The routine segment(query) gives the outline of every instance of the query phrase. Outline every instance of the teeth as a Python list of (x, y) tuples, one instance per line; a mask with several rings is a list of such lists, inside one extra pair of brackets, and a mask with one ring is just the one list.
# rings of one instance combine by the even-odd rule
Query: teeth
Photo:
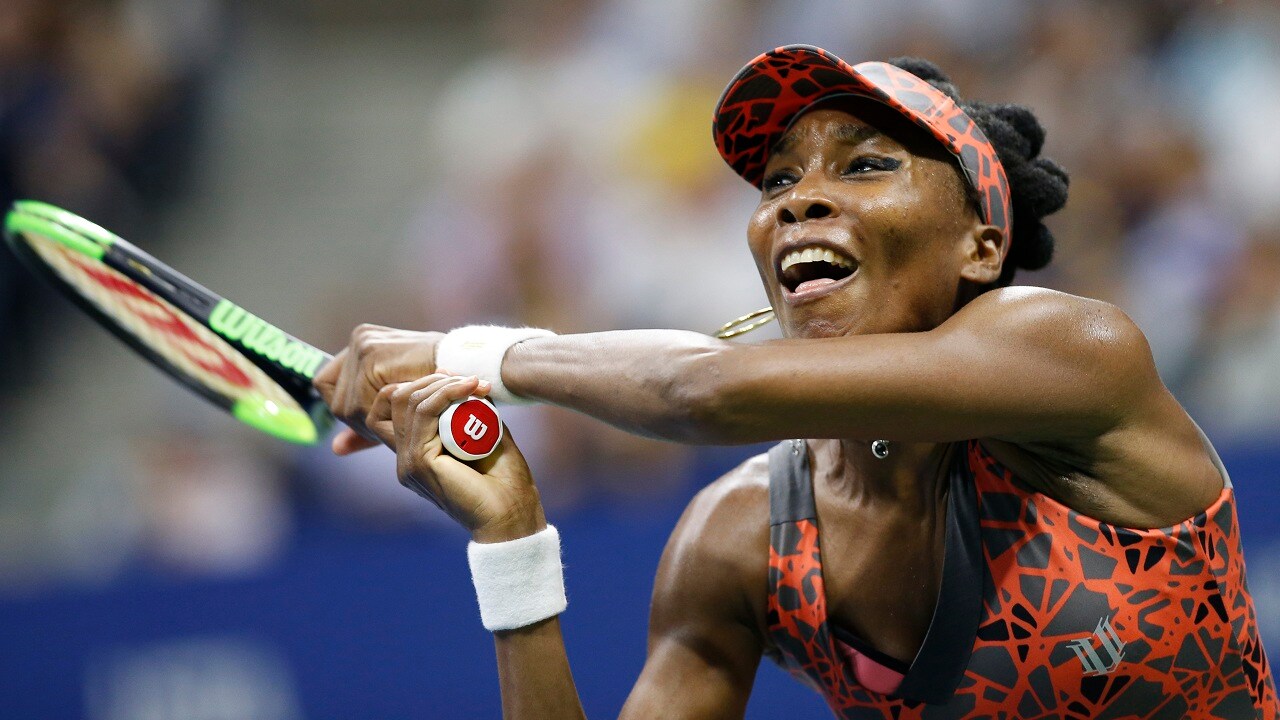
[(795, 264), (822, 261), (851, 270), (855, 269), (853, 261), (846, 257), (837, 254), (832, 250), (813, 246), (794, 250), (785, 255), (781, 262), (781, 270), (784, 271)]

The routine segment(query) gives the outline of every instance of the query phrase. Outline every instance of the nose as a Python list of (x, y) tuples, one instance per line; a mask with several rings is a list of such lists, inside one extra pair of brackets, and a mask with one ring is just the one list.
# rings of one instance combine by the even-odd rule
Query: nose
[(777, 214), (777, 219), (780, 224), (793, 224), (803, 221), (835, 216), (839, 214), (838, 209), (834, 202), (810, 188), (797, 187), (778, 207)]

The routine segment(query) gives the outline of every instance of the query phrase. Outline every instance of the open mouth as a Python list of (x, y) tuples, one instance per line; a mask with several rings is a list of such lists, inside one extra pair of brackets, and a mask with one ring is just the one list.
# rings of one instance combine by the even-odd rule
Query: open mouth
[(815, 246), (808, 246), (790, 251), (781, 258), (779, 269), (779, 280), (789, 293), (800, 294), (817, 290), (825, 286), (833, 285), (851, 276), (857, 269), (856, 261), (831, 249)]

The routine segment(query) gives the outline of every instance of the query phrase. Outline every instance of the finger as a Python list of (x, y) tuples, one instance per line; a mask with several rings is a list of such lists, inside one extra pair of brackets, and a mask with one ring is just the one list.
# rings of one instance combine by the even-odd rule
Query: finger
[(394, 383), (385, 386), (377, 393), (364, 420), (364, 425), (383, 443), (394, 448), (395, 437), (392, 422), (392, 397), (397, 390), (403, 387), (404, 383)]
[(453, 382), (436, 387), (415, 392), (411, 398), (414, 407), (413, 434), (409, 441), (413, 446), (422, 445), (434, 440), (438, 443), (439, 417), (449, 405), (474, 394), (479, 380), (474, 377), (455, 377)]
[(392, 394), (391, 398), (392, 402), (393, 420), (395, 419), (394, 413), (397, 405), (400, 411), (411, 410), (421, 399), (433, 393), (440, 388), (448, 384), (459, 381), (461, 378), (442, 373), (433, 373), (409, 382), (400, 383), (398, 392)]
[(335, 387), (348, 354), (345, 348), (322, 366), (313, 379), (312, 385), (320, 394), (326, 404), (332, 408), (332, 403)]
[(391, 419), (396, 444), (394, 447), (399, 448), (404, 439), (413, 437), (410, 431), (412, 408), (416, 403), (415, 396), (428, 395), (444, 385), (457, 381), (457, 378), (437, 373), (423, 377), (411, 382), (399, 384), (390, 396)]
[(419, 494), (436, 501), (433, 492), (435, 487), (428, 472), (424, 472), (417, 461), (421, 458), (432, 459), (440, 450), (430, 447), (430, 438), (424, 442), (419, 440), (414, 409), (420, 398), (430, 396), (442, 387), (459, 382), (459, 378), (438, 373), (403, 385), (392, 397), (392, 418), (397, 456), (397, 474), (402, 485), (409, 487)]
[(381, 384), (370, 389), (366, 380), (368, 366), (372, 361), (370, 356), (377, 345), (377, 340), (387, 331), (386, 327), (366, 323), (358, 326), (353, 330), (349, 346), (351, 357), (343, 363), (336, 391), (342, 395), (339, 402), (349, 424), (358, 432), (372, 440), (377, 439), (363, 427), (364, 416), (367, 412), (367, 405), (372, 399), (372, 395), (381, 389)]
[(509, 466), (519, 467), (524, 464), (524, 459), (514, 442), (509, 431), (504, 424), (502, 435), (497, 447), (486, 457), (471, 462), (470, 465), (479, 473), (487, 475), (497, 469), (502, 470)]
[(451, 403), (469, 396), (474, 390), (476, 378), (452, 376), (443, 383), (437, 383), (411, 393), (409, 400), (402, 408), (396, 426), (400, 436), (397, 454), (398, 471), (402, 484), (412, 487), (421, 494), (436, 497), (442, 492), (434, 463), (445, 456), (438, 432), (440, 414)]
[(343, 427), (334, 437), (331, 444), (331, 448), (334, 454), (340, 456), (345, 456), (380, 445), (380, 443), (368, 440), (349, 428)]
[[(350, 389), (353, 377), (361, 360), (353, 350), (356, 346), (356, 331), (352, 333), (351, 340), (347, 347), (343, 349), (331, 364), (335, 366), (336, 376), (329, 400), (330, 409), (337, 417), (351, 424), (349, 401), (351, 396)], [(340, 356), (341, 362), (335, 362)]]

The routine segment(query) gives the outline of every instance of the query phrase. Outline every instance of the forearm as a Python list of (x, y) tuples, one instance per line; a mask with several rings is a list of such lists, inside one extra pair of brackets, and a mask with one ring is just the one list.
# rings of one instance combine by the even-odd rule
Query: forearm
[(896, 344), (901, 338), (842, 338), (834, 347), (831, 341), (782, 340), (762, 344), (730, 343), (696, 333), (670, 330), (636, 330), (535, 338), (512, 346), (504, 357), (501, 373), (506, 386), (517, 395), (573, 409), (633, 433), (687, 443), (731, 444), (770, 441), (794, 437), (852, 437), (878, 429), (888, 413), (881, 398), (893, 395), (883, 389), (893, 378), (882, 369), (906, 367), (895, 350), (877, 347)]
[(689, 443), (733, 444), (795, 438), (857, 438), (937, 442), (984, 437), (1030, 442), (1054, 438), (1094, 437), (1114, 425), (1161, 387), (1142, 334), (1117, 308), (1057, 294), (1011, 291), (1003, 296), (991, 293), (971, 303), (938, 328), (924, 332), (781, 340), (757, 344), (726, 342), (688, 332), (653, 330), (538, 338), (510, 347), (502, 366), (502, 377), (516, 394), (568, 407), (636, 433)]
[(508, 631), (499, 631), (494, 634), (504, 717), (509, 720), (585, 718), (572, 676), (557, 616), (530, 626)]
[(734, 345), (692, 332), (669, 330), (639, 330), (570, 335), (534, 339), (514, 345), (506, 354), (502, 366), (502, 379), (514, 394), (576, 410), (633, 433), (689, 443), (731, 443), (751, 440), (734, 436), (734, 429), (719, 422), (715, 409), (723, 394), (721, 388), (723, 356), (732, 352)]
[(663, 330), (645, 330), (569, 335), (532, 339), (510, 347), (501, 366), (504, 383), (517, 395), (570, 408), (634, 433), (686, 443), (734, 444), (771, 441), (795, 437), (877, 437), (888, 431), (887, 439), (954, 439), (942, 436), (972, 420), (963, 406), (949, 415), (919, 399), (933, 391), (921, 377), (920, 334), (841, 338), (834, 340), (779, 340), (761, 344), (731, 343), (690, 332)]

